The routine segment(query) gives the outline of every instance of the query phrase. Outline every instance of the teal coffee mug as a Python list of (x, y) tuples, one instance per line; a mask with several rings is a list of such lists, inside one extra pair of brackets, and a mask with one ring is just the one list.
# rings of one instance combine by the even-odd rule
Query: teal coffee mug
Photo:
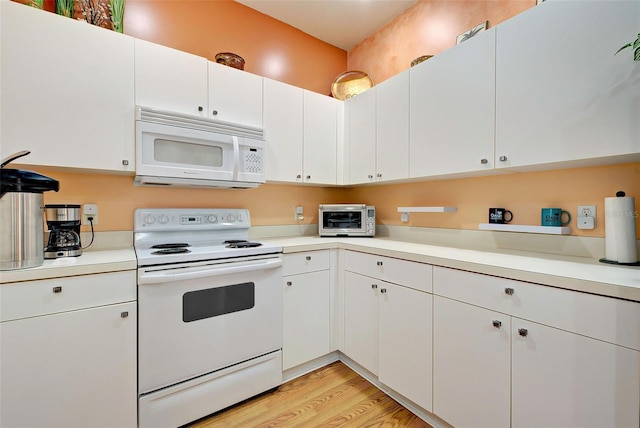
[[(569, 212), (561, 209), (562, 208), (541, 208), (541, 226), (564, 226), (570, 223), (571, 219), (571, 216)], [(566, 215), (566, 221), (562, 221), (563, 215)]]

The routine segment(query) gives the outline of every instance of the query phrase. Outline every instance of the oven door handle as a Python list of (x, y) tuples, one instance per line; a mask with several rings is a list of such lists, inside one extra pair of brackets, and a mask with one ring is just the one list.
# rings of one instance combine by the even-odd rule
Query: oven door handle
[(138, 276), (138, 285), (146, 285), (203, 278), (231, 274), (242, 273), (260, 270), (276, 268), (282, 266), (282, 258), (273, 259), (235, 266), (219, 267), (211, 267), (204, 269), (199, 269), (195, 271), (183, 272), (176, 272), (172, 270), (149, 272), (141, 272)]

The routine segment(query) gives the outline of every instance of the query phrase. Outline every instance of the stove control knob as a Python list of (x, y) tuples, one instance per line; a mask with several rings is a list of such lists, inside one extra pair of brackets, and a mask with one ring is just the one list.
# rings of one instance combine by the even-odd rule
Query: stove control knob
[(158, 221), (160, 224), (164, 224), (168, 223), (169, 219), (170, 218), (165, 215), (162, 215), (158, 217)]
[(209, 223), (217, 223), (218, 221), (217, 216), (215, 215), (210, 215), (206, 218)]
[(145, 224), (151, 224), (155, 223), (156, 220), (154, 216), (150, 214), (149, 214), (145, 216), (143, 220)]
[(233, 222), (237, 219), (236, 218), (233, 214), (229, 214), (227, 217), (227, 219), (229, 222)]
[(242, 222), (243, 220), (243, 218), (242, 213), (237, 213), (236, 216), (237, 221)]

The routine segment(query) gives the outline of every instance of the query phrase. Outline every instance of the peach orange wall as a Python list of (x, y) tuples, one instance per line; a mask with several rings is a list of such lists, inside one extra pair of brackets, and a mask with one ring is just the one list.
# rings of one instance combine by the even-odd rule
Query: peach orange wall
[(347, 55), (345, 51), (321, 41), (294, 28), (234, 1), (228, 0), (199, 1), (195, 0), (126, 0), (124, 32), (132, 36), (191, 53), (214, 60), (215, 54), (221, 52), (234, 52), (246, 60), (245, 70), (249, 72), (327, 95), (336, 76), (345, 71)]
[[(623, 190), (627, 195), (636, 197), (636, 231), (640, 240), (640, 219), (637, 214), (640, 209), (640, 162), (618, 165), (550, 171), (508, 174), (485, 177), (423, 182), (419, 183), (361, 187), (352, 189), (347, 196), (351, 199), (376, 206), (378, 224), (403, 225), (396, 207), (403, 206), (456, 206), (458, 211), (454, 213), (411, 213), (409, 226), (461, 229), (478, 229), (478, 223), (488, 223), (488, 207), (505, 207), (514, 213), (512, 224), (540, 225), (540, 209), (546, 207), (558, 207), (569, 211), (572, 216), (572, 235), (604, 237), (604, 198), (615, 196), (616, 191)], [(577, 205), (596, 204), (597, 222), (595, 230), (577, 230), (575, 221)]]
[(423, 55), (435, 55), (455, 45), (457, 36), (485, 21), (489, 22), (489, 28), (528, 9), (536, 4), (536, 0), (422, 0), (354, 47), (349, 51), (347, 65), (349, 70), (358, 70), (366, 72), (376, 84), (381, 82), (409, 68), (412, 60)]

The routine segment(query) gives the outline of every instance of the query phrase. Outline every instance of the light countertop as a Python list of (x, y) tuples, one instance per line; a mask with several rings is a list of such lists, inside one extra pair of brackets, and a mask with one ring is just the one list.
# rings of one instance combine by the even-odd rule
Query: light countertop
[[(296, 252), (338, 248), (365, 252), (491, 275), (602, 295), (627, 299), (640, 302), (640, 267), (627, 267), (602, 264), (595, 260), (583, 257), (569, 257), (546, 254), (511, 251), (483, 251), (396, 241), (388, 238), (322, 238), (315, 236), (262, 239), (273, 244), (281, 245), (285, 254)], [(5, 283), (128, 270), (135, 270), (137, 266), (135, 251), (131, 248), (123, 249), (85, 252), (79, 257), (45, 260), (44, 265), (34, 268), (0, 272), (0, 283)]]

